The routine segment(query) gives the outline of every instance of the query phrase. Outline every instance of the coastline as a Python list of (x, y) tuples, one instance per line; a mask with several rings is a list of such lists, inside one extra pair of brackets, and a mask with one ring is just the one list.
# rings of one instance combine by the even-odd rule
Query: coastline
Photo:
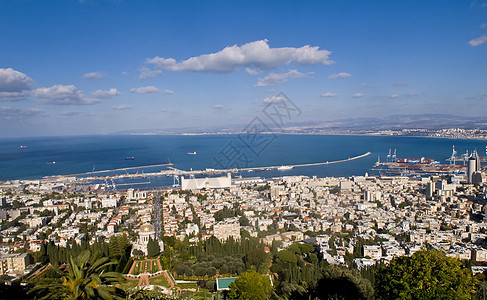
[[(133, 177), (136, 170), (144, 174), (164, 171), (150, 166), (166, 165), (168, 157), (179, 170), (203, 170), (215, 167), (214, 159), (229, 142), (239, 142), (237, 133), (216, 134), (206, 133), (185, 137), (181, 135), (162, 135), (146, 137), (139, 135), (114, 136), (110, 135), (76, 136), (31, 139), (27, 138), (8, 139), (2, 150), (0, 164), (2, 171), (0, 182), (19, 180), (39, 180), (46, 177), (67, 177), (82, 173), (86, 176), (97, 174), (105, 176), (125, 174)], [(269, 132), (261, 134), (274, 134), (283, 138), (272, 140), (272, 145), (262, 157), (254, 156), (246, 146), (240, 145), (240, 151), (246, 151), (249, 158), (256, 161), (239, 168), (263, 169), (267, 166), (299, 165), (311, 162), (321, 162), (337, 160), (354, 156), (360, 153), (371, 152), (371, 156), (385, 157), (387, 149), (397, 148), (403, 157), (438, 157), (442, 160), (450, 156), (452, 144), (456, 145), (459, 151), (478, 149), (483, 152), (485, 139), (429, 136), (414, 136), (349, 133), (332, 134), (324, 133)], [(367, 172), (371, 164), (355, 163), (338, 168), (321, 168), (289, 172), (293, 175), (305, 175), (338, 174), (337, 176)], [(138, 158), (134, 161), (126, 161), (122, 159), (130, 153)], [(198, 150), (198, 156), (188, 156), (186, 152)], [(56, 165), (45, 165), (52, 161), (57, 161)], [(119, 170), (110, 173), (99, 170)], [(19, 145), (27, 145), (25, 149), (19, 149)], [(264, 173), (260, 174), (266, 177), (271, 175)], [(72, 152), (73, 147), (78, 150)]]
[[(368, 132), (349, 132), (337, 130), (338, 131), (328, 131), (324, 132), (322, 131), (314, 132), (292, 131), (284, 129), (285, 130), (278, 131), (258, 132), (258, 134), (290, 135), (302, 135), (339, 136), (367, 136), (390, 137), (417, 137), (468, 140), (483, 140), (487, 141), (487, 130), (484, 136), (479, 137), (475, 136), (462, 136), (440, 135), (436, 132), (433, 134), (392, 134), (379, 133), (383, 131), (382, 130), (375, 132), (372, 131)], [(31, 139), (54, 138), (90, 137), (95, 136), (209, 136), (236, 135), (248, 133), (244, 131), (222, 132), (193, 132), (173, 133), (169, 132), (161, 133), (112, 133), (108, 133), (72, 135), (46, 136), (35, 136), (13, 137), (0, 137), (0, 140), (10, 140)], [(405, 129), (394, 131), (398, 133)], [(452, 130), (459, 128), (448, 128)], [(425, 129), (417, 129), (420, 130), (427, 130)]]

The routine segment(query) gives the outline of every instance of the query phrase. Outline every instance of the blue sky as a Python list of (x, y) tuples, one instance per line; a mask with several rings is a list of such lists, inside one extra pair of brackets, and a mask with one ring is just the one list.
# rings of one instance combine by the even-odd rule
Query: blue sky
[(487, 109), (487, 1), (191, 1), (0, 1), (0, 137), (65, 135), (110, 133), (122, 130), (244, 125), (260, 114), (265, 104), (282, 91), (303, 111), (296, 122), (318, 122), (336, 119), (401, 114), (441, 113), (465, 116), (484, 116)]

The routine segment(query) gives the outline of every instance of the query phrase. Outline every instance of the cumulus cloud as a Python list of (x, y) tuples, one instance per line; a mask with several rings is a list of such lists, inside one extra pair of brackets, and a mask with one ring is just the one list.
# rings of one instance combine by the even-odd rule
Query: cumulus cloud
[(94, 98), (101, 99), (107, 99), (112, 98), (116, 96), (122, 94), (115, 88), (111, 88), (108, 90), (98, 90), (92, 93), (92, 95)]
[(86, 73), (82, 76), (83, 78), (94, 79), (99, 79), (104, 77), (106, 75), (102, 72), (98, 72), (100, 71), (96, 72), (92, 72)]
[(33, 95), (38, 98), (40, 103), (46, 104), (59, 105), (88, 105), (95, 104), (101, 102), (97, 99), (86, 98), (81, 91), (80, 91), (73, 85), (53, 85), (52, 87), (35, 89), (33, 92)]
[(123, 105), (117, 105), (113, 106), (113, 110), (123, 110), (134, 109), (134, 107), (129, 105), (125, 105), (121, 104)]
[(131, 92), (135, 93), (144, 94), (153, 94), (157, 93), (166, 94), (174, 94), (174, 91), (166, 89), (167, 90), (161, 90), (158, 88), (154, 86), (147, 86), (143, 87), (133, 88), (132, 87)]
[(15, 70), (11, 68), (0, 68), (0, 102), (5, 101), (16, 101), (25, 99), (30, 93), (31, 89), (35, 82), (25, 74), (21, 72)]
[(398, 94), (394, 94), (390, 96), (389, 95), (389, 99), (395, 99), (399, 97), (399, 95)]
[(327, 77), (330, 79), (332, 79), (347, 78), (353, 76), (349, 73), (344, 72), (340, 72), (340, 73), (333, 74)]
[(308, 73), (302, 73), (296, 70), (290, 70), (289, 72), (285, 73), (272, 73), (268, 74), (265, 78), (259, 79), (259, 80), (255, 86), (261, 87), (284, 82), (288, 81), (290, 79), (296, 78), (309, 77), (309, 75), (313, 74), (312, 72)]
[(324, 93), (319, 96), (323, 97), (337, 97), (338, 95), (338, 94), (330, 92), (326, 92), (328, 93)]
[(44, 111), (41, 110), (36, 108), (27, 108), (11, 107), (7, 106), (5, 107), (0, 107), (0, 120), (8, 120), (6, 121), (15, 120), (22, 120), (31, 117), (39, 116), (44, 114)]
[(30, 91), (29, 91), (25, 90), (27, 91), (11, 92), (0, 92), (0, 102), (10, 102), (23, 100), (27, 98), (30, 94)]
[(148, 68), (142, 68), (140, 72), (139, 78), (143, 79), (144, 78), (152, 78), (157, 76), (161, 74), (162, 74), (162, 70), (158, 70), (158, 69), (153, 70)]
[(351, 97), (355, 98), (359, 98), (364, 96), (364, 94), (360, 93), (356, 93)]
[(476, 47), (484, 44), (487, 43), (487, 35), (485, 35), (478, 38), (470, 40), (469, 43), (472, 47)]
[(249, 75), (256, 75), (261, 72), (259, 71), (261, 70), (258, 70), (254, 68), (246, 67), (245, 70)]
[(329, 58), (331, 52), (327, 50), (321, 50), (316, 46), (311, 46), (307, 45), (299, 48), (291, 47), (271, 48), (268, 44), (268, 40), (259, 40), (239, 46), (235, 45), (227, 47), (222, 50), (215, 53), (205, 54), (187, 59), (179, 62), (172, 58), (164, 58), (157, 56), (146, 60), (147, 64), (152, 66), (157, 70), (180, 71), (213, 72), (231, 72), (236, 70), (240, 67), (247, 67), (259, 70), (271, 69), (281, 65), (286, 65), (292, 63), (303, 65), (323, 64), (328, 65), (334, 63)]

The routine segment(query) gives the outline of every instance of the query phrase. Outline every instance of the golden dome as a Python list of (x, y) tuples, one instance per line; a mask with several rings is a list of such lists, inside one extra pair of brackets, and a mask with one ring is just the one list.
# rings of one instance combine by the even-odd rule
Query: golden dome
[(152, 224), (146, 223), (144, 224), (140, 227), (140, 231), (143, 232), (150, 232), (154, 231), (154, 226), (150, 225)]

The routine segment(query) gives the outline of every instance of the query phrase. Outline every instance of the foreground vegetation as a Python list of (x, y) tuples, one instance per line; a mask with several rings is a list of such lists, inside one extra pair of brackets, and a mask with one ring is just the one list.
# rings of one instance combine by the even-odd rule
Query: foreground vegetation
[[(25, 299), (119, 299), (180, 298), (209, 299), (214, 295), (217, 277), (239, 277), (222, 296), (232, 299), (471, 299), (484, 297), (487, 293), (484, 275), (473, 276), (468, 264), (434, 250), (422, 250), (409, 257), (397, 257), (388, 264), (358, 270), (329, 264), (320, 259), (317, 249), (312, 244), (296, 243), (282, 250), (279, 242), (267, 247), (257, 239), (244, 234), (242, 241), (228, 240), (224, 242), (211, 238), (197, 244), (190, 244), (188, 239), (182, 241), (171, 237), (164, 237), (165, 248), (159, 259), (163, 269), (168, 270), (178, 279), (192, 280), (194, 283), (183, 283), (173, 289), (174, 295), (165, 297), (160, 290), (145, 291), (139, 288), (137, 280), (125, 280), (121, 274), (126, 274), (134, 262), (130, 255), (131, 246), (123, 236), (111, 239), (109, 243), (100, 242), (89, 246), (84, 241), (79, 245), (69, 242), (67, 248), (44, 244), (40, 252), (34, 254), (36, 261), (50, 266), (40, 275), (28, 280), (26, 286), (14, 285), (0, 287), (0, 299), (20, 298)], [(171, 288), (164, 276), (150, 278), (150, 284)], [(159, 270), (152, 260), (150, 264), (143, 267), (151, 272)], [(134, 273), (142, 267), (142, 261), (136, 259)]]

